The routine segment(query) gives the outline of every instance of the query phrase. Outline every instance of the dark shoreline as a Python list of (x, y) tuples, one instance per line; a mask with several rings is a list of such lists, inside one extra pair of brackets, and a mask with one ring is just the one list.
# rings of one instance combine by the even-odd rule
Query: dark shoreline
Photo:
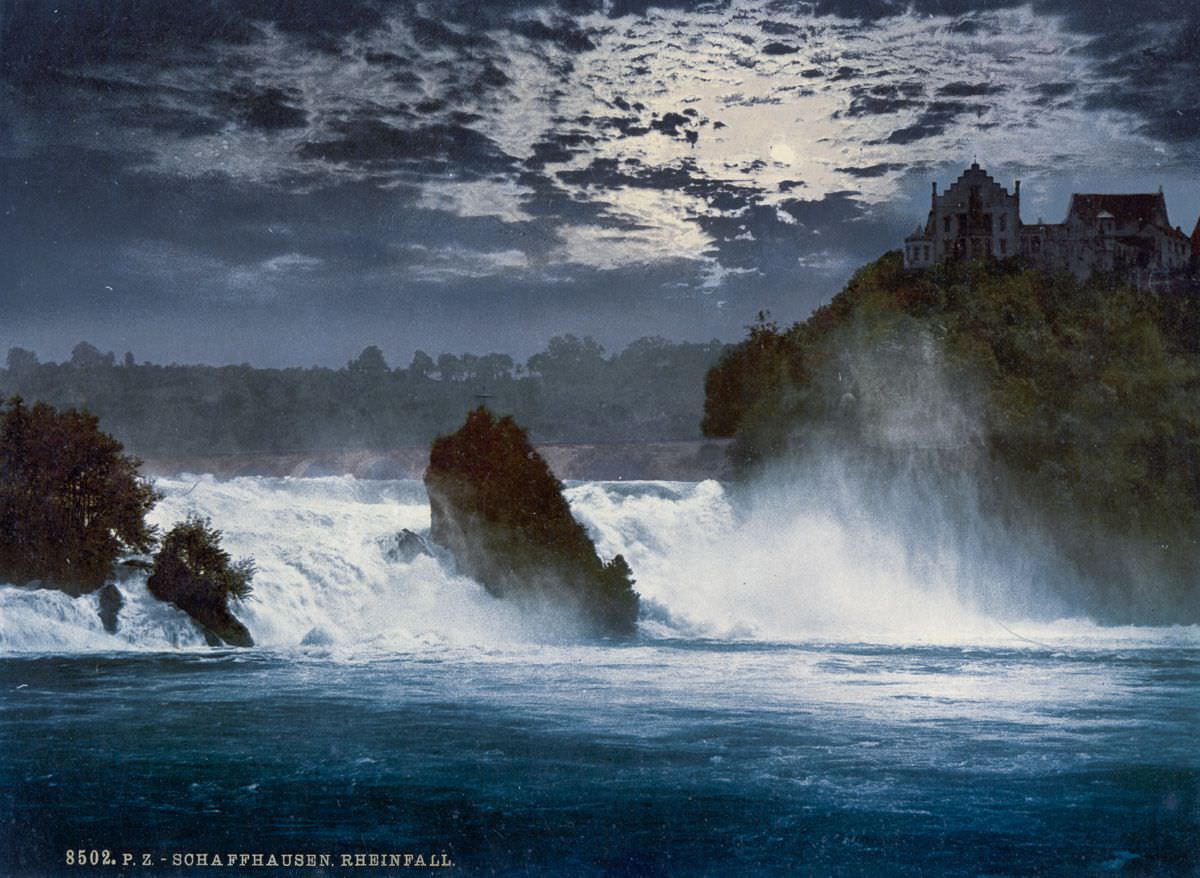
[[(535, 446), (557, 477), (564, 480), (653, 480), (698, 481), (728, 477), (725, 451), (729, 440), (691, 440), (578, 443), (548, 443)], [(348, 475), (366, 479), (421, 479), (428, 462), (429, 449), (425, 446), (403, 446), (387, 450), (343, 450), (172, 456), (145, 458), (142, 469), (147, 476), (169, 476), (185, 473), (209, 473), (223, 479), (244, 476), (305, 477)]]

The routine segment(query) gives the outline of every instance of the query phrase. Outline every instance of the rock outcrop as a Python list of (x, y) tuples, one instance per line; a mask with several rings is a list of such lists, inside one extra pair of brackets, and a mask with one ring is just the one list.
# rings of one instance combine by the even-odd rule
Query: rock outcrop
[(99, 589), (98, 602), (98, 614), (105, 630), (109, 633), (116, 633), (119, 626), (119, 612), (124, 602), (123, 597), (119, 589), (113, 583), (107, 583)]
[(525, 433), (509, 416), (498, 419), (482, 407), (470, 413), (458, 433), (434, 441), (425, 480), (431, 506), (431, 539), (451, 552), (461, 572), (481, 582), (491, 593), (535, 609), (552, 608), (572, 614), (593, 632), (601, 634), (626, 635), (634, 633), (639, 602), (628, 565), (620, 554), (607, 564), (600, 559), (585, 529), (574, 519), (562, 492), (563, 486), (530, 444)]
[(200, 627), (210, 645), (254, 646), (249, 630), (229, 611), (228, 598), (242, 599), (250, 594), (254, 565), (250, 558), (234, 562), (220, 546), (220, 532), (212, 528), (207, 519), (192, 517), (169, 530), (154, 560), (153, 570), (147, 582), (150, 592), (161, 600), (170, 602), (191, 616)]
[(418, 533), (406, 528), (393, 535), (381, 540), (381, 547), (387, 561), (409, 563), (419, 556), (432, 554), (424, 539)]

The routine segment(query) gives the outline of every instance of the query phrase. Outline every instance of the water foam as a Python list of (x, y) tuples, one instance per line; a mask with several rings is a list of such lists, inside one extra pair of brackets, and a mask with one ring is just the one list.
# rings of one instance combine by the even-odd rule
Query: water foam
[[(575, 513), (591, 532), (604, 559), (623, 552), (633, 568), (643, 600), (642, 636), (801, 641), (1006, 644), (1011, 646), (1135, 644), (1163, 640), (1197, 643), (1197, 629), (1102, 629), (1084, 620), (1058, 622), (998, 614), (970, 598), (979, 571), (965, 568), (952, 552), (939, 550), (914, 560), (911, 545), (872, 524), (867, 515), (853, 521), (790, 489), (764, 495), (748, 507), (735, 504), (722, 484), (709, 482), (575, 483), (566, 492)], [(349, 476), (305, 479), (248, 477), (224, 481), (200, 476), (159, 480), (164, 497), (151, 516), (162, 529), (194, 512), (209, 517), (224, 533), (224, 545), (234, 557), (253, 556), (258, 568), (252, 596), (233, 607), (261, 647), (318, 650), (347, 657), (427, 648), (522, 648), (547, 641), (546, 619), (531, 620), (456, 572), (446, 555), (420, 555), (408, 562), (388, 558), (385, 542), (403, 528), (427, 533), (430, 513), (422, 484), (414, 481), (363, 481)], [(96, 595), (74, 599), (55, 591), (0, 586), (0, 652), (77, 652), (203, 648), (203, 639), (183, 613), (150, 597), (140, 575), (119, 585), (125, 599), (116, 635), (105, 633), (98, 618)]]

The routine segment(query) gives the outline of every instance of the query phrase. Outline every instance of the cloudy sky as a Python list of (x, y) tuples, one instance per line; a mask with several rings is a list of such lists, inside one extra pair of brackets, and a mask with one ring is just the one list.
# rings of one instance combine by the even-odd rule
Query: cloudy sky
[(271, 0), (0, 0), (0, 350), (17, 344), (61, 360), (79, 339), (155, 361), (339, 365), (368, 343), (380, 344), (394, 365), (405, 365), (415, 349), (531, 354), (557, 333), (590, 334), (614, 351), (638, 336), (735, 340), (760, 308), (794, 321), (838, 290), (855, 267), (897, 245), (927, 211), (930, 179), (946, 185), (975, 157), (1007, 185), (1021, 177), (1024, 219), (1061, 220), (1070, 191), (1166, 191), (1173, 222), (1190, 232), (1200, 213), (1200, 5), (1193, 0), (1118, 0), (738, 0), (704, 3), (573, 0), (546, 3)]

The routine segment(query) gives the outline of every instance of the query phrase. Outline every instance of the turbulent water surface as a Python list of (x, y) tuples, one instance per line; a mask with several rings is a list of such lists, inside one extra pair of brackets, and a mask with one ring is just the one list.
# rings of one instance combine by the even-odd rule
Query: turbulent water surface
[[(434, 555), (389, 560), (386, 539), (401, 528), (427, 529), (428, 511), (419, 482), (200, 478), (163, 481), (159, 524), (195, 511), (211, 516), (234, 555), (254, 554), (259, 567), (255, 594), (237, 610), (260, 645), (251, 651), (211, 650), (182, 614), (149, 598), (140, 579), (126, 581), (120, 631), (104, 633), (92, 598), (0, 586), (0, 875), (401, 874), (411, 868), (340, 867), (341, 856), (406, 853), (453, 862), (457, 874), (665, 875), (1194, 875), (1200, 870), (1200, 658), (1196, 628), (1109, 628), (995, 601), (1019, 584), (977, 583), (963, 564), (915, 562), (904, 540), (808, 509), (768, 504), (757, 513), (736, 510), (717, 483), (579, 483), (569, 497), (605, 555), (625, 553), (645, 602), (639, 636), (627, 642), (582, 642), (564, 619), (522, 617)], [(330, 867), (197, 866), (185, 856), (328, 854)], [(67, 860), (78, 849), (150, 858), (150, 866), (80, 868)]]

